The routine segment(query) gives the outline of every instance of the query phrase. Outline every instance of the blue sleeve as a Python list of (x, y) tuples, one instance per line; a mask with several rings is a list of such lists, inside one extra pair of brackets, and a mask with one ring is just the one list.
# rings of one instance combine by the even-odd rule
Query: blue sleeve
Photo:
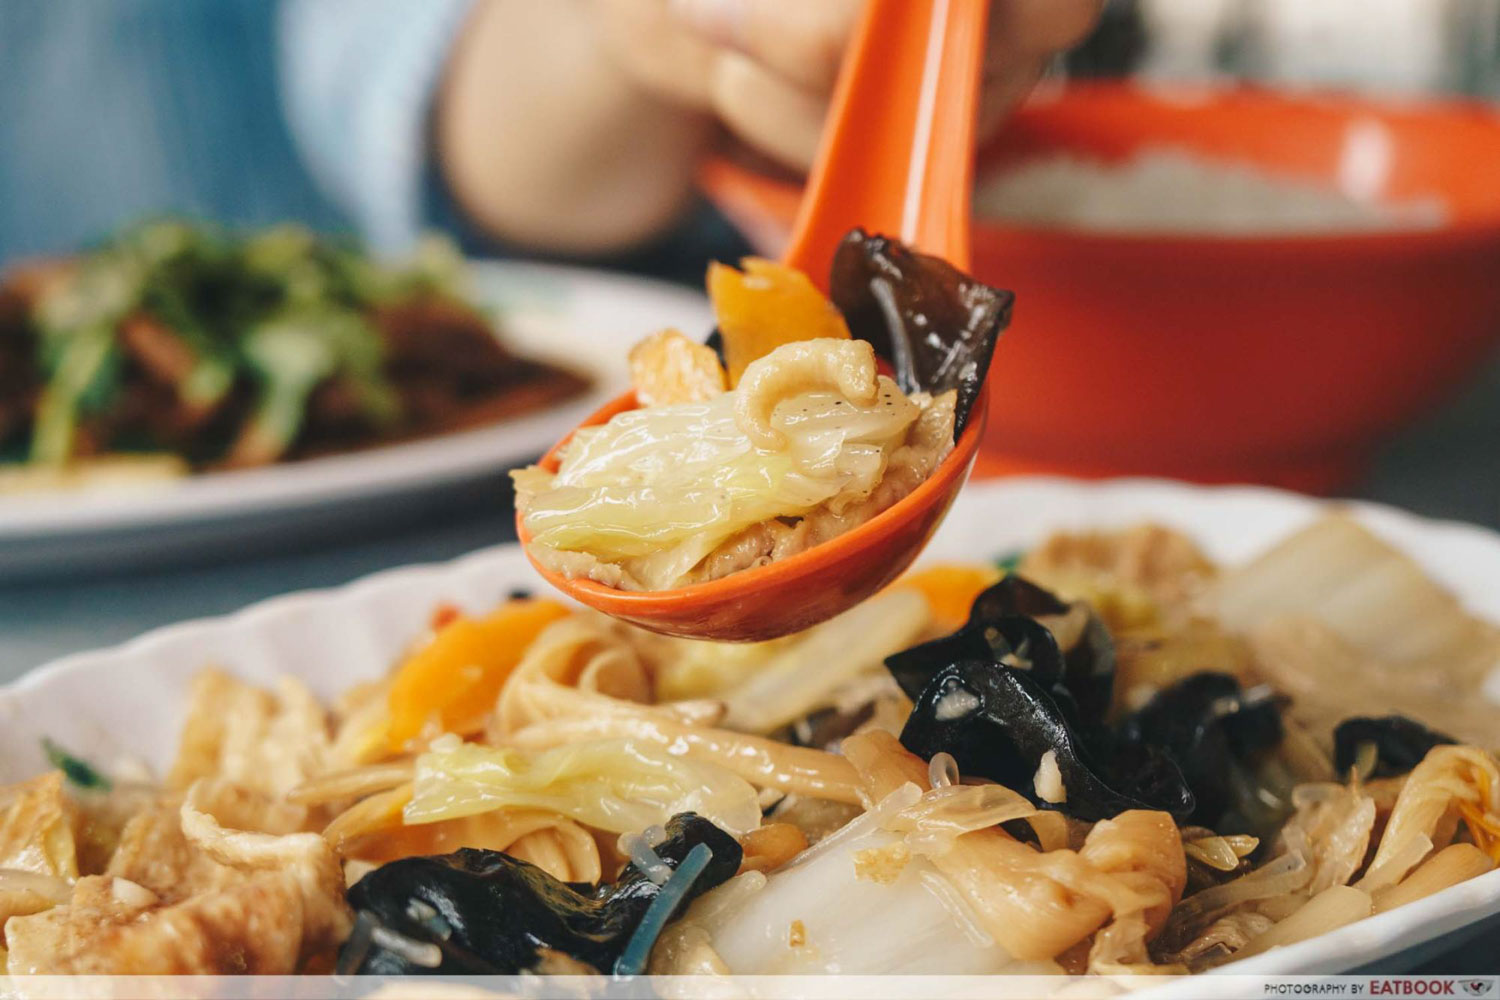
[(389, 253), (406, 250), (427, 223), (433, 203), (429, 114), (446, 58), (474, 0), (283, 0), (279, 12), (279, 83), (288, 121), (302, 158), (323, 193), (353, 220), (361, 235), (375, 251)]

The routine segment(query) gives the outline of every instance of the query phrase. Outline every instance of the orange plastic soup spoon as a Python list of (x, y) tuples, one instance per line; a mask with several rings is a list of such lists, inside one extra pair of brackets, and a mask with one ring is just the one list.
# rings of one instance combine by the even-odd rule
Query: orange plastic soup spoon
[[(819, 155), (810, 178), (786, 261), (825, 289), (834, 250), (853, 227), (895, 236), (911, 247), (967, 269), (974, 132), (987, 12), (987, 0), (868, 0), (840, 73)], [(584, 605), (659, 633), (724, 641), (760, 641), (793, 633), (840, 614), (887, 585), (911, 564), (936, 529), (967, 478), (985, 420), (986, 394), (981, 391), (953, 451), (916, 490), (872, 519), (839, 536), (781, 560), (703, 583), (660, 591), (624, 591), (582, 579), (569, 579), (531, 560), (547, 582)], [(638, 405), (633, 392), (626, 392), (593, 414), (581, 426), (598, 425)], [(567, 437), (540, 460), (543, 468), (556, 473)], [(519, 514), (516, 527), (523, 546), (531, 539)]]

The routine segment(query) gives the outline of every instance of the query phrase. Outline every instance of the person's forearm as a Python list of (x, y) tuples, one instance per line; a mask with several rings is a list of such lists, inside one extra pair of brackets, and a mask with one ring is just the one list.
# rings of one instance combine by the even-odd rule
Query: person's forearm
[(435, 114), (435, 140), (443, 172), (461, 208), (483, 229), (505, 241), (557, 252), (596, 253), (624, 248), (650, 238), (670, 225), (690, 199), (694, 165), (713, 128), (707, 119), (642, 92), (622, 74), (604, 53), (597, 20), (586, 9), (591, 0), (483, 0), (475, 9), (453, 53)]

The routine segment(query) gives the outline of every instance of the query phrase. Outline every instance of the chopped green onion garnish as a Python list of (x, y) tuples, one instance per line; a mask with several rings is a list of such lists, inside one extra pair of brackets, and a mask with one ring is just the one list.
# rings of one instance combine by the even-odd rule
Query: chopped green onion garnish
[(1026, 555), (1024, 551), (1019, 549), (1008, 553), (996, 559), (995, 564), (999, 569), (1008, 574), (1013, 573), (1018, 569), (1019, 565)]
[(67, 752), (49, 738), (44, 737), (41, 742), (43, 750), (52, 766), (60, 770), (71, 784), (81, 788), (108, 792), (111, 786), (110, 780), (91, 765)]

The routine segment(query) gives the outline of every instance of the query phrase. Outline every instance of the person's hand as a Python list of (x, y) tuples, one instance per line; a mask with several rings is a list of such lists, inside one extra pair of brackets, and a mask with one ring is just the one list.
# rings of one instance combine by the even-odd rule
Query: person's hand
[[(487, 0), (476, 3), (449, 59), (434, 115), (433, 139), (438, 161), (459, 208), (480, 229), (511, 244), (574, 254), (608, 253), (639, 244), (665, 231), (693, 201), (696, 168), (723, 125), (752, 148), (789, 167), (805, 170), (812, 161), (845, 46), (858, 17), (861, 0)], [(982, 137), (1025, 95), (1053, 54), (1083, 38), (1104, 0), (992, 0), (985, 86), (979, 125)]]
[[(645, 89), (676, 104), (714, 116), (750, 147), (789, 167), (804, 171), (812, 162), (841, 57), (860, 10), (861, 0), (597, 0), (605, 49), (627, 75)], [(1080, 41), (1093, 24), (1105, 0), (995, 0), (991, 5), (989, 39), (980, 122), (981, 137), (992, 130), (1036, 82), (1052, 55)]]

